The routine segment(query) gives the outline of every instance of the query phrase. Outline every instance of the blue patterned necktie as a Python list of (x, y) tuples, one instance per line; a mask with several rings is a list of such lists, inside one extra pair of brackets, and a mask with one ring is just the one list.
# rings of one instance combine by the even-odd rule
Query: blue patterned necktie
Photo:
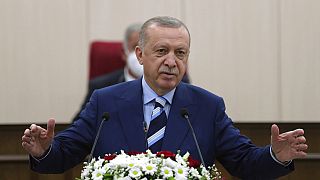
[(155, 106), (152, 112), (150, 125), (148, 130), (147, 135), (148, 148), (154, 153), (155, 153), (161, 150), (162, 144), (163, 139), (167, 122), (167, 117), (164, 108), (165, 103), (166, 105), (166, 99), (165, 99), (162, 97), (158, 97), (156, 98), (155, 99)]

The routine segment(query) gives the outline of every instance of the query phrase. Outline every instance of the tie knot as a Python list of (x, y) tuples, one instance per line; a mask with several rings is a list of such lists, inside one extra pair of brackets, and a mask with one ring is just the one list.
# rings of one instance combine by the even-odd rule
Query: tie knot
[(162, 97), (158, 97), (156, 98), (155, 99), (155, 107), (159, 107), (163, 108), (164, 107), (166, 103), (166, 99)]

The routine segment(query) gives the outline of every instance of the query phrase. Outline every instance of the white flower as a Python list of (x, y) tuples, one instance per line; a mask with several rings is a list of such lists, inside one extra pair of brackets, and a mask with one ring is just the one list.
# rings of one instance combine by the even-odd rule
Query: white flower
[(92, 179), (97, 180), (102, 180), (103, 179), (103, 175), (105, 172), (101, 169), (103, 168), (99, 168), (95, 170), (92, 172)]
[(182, 158), (184, 157), (182, 157), (178, 154), (177, 156), (176, 154), (176, 159), (177, 163), (178, 163), (184, 166), (187, 166), (187, 161)]
[(190, 155), (190, 153), (188, 152), (184, 155), (183, 156), (184, 161), (187, 161)]
[(109, 161), (100, 158), (96, 159), (92, 159), (92, 161), (84, 163), (84, 167), (81, 173), (81, 180), (101, 180), (105, 177), (109, 177), (118, 180), (125, 180), (138, 179), (147, 180), (151, 176), (158, 179), (158, 180), (172, 178), (176, 180), (197, 179), (214, 179), (221, 178), (220, 174), (215, 166), (207, 170), (203, 165), (198, 168), (189, 167), (187, 162), (190, 157), (190, 153), (187, 153), (183, 156), (177, 154), (173, 160), (170, 158), (166, 158), (163, 154), (160, 158), (156, 154), (152, 154), (149, 150), (144, 154), (138, 154), (130, 156), (121, 151), (121, 153), (115, 156), (115, 158)]
[(124, 177), (114, 178), (114, 180), (133, 180), (129, 177), (128, 176)]
[(138, 168), (132, 168), (131, 170), (130, 168), (129, 175), (130, 177), (135, 178), (139, 178), (142, 174), (141, 170)]
[(173, 173), (171, 168), (167, 167), (162, 167), (161, 170), (161, 175), (163, 175), (164, 180), (166, 178), (173, 177)]
[(104, 161), (104, 159), (99, 158), (98, 160), (94, 162), (93, 167), (93, 169), (96, 169), (101, 167)]
[(123, 167), (127, 167), (128, 165), (128, 161), (127, 157), (122, 155), (121, 153), (120, 155), (115, 158), (116, 159), (110, 160), (110, 163), (111, 167), (118, 166)]
[(180, 166), (177, 167), (174, 169), (176, 177), (178, 178), (179, 177), (181, 179), (185, 179), (183, 178), (187, 179), (188, 173), (188, 168), (182, 166), (178, 167)]
[(194, 177), (198, 178), (199, 180), (201, 177), (201, 176), (198, 171), (198, 170), (193, 168), (192, 166), (189, 171), (191, 176)]
[(126, 163), (126, 165), (129, 169), (132, 168), (136, 167), (136, 163), (135, 165), (136, 162), (134, 160), (130, 159), (128, 159)]
[(90, 170), (88, 168), (84, 168), (81, 173), (81, 179), (85, 179), (84, 178), (89, 176), (90, 174)]
[(172, 160), (173, 159), (168, 158), (166, 159), (164, 159), (163, 162), (163, 166), (167, 166), (173, 168), (174, 168), (179, 165), (177, 162)]
[(151, 175), (155, 175), (153, 174), (157, 171), (157, 167), (156, 164), (148, 163), (147, 164), (142, 166), (143, 167), (143, 171), (147, 174)]

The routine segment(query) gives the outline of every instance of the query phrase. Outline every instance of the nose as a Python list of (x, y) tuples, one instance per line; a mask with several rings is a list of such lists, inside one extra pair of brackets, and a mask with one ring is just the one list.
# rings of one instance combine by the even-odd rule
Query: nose
[(176, 58), (174, 53), (170, 53), (168, 54), (167, 55), (167, 56), (164, 61), (164, 64), (169, 67), (172, 68), (172, 67), (176, 67), (177, 63), (176, 65)]

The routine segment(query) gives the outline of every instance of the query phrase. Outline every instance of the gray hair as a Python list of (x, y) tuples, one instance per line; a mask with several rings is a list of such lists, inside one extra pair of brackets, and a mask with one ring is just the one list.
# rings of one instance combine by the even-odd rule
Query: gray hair
[(190, 39), (191, 41), (190, 33), (187, 27), (183, 22), (178, 19), (168, 16), (156, 16), (158, 17), (154, 17), (148, 20), (142, 25), (141, 30), (139, 35), (139, 39), (138, 46), (143, 50), (146, 43), (148, 37), (146, 32), (149, 27), (154, 24), (155, 24), (158, 26), (162, 27), (177, 28), (184, 27), (188, 33), (189, 39), (189, 47), (190, 45)]
[(142, 24), (140, 23), (135, 23), (130, 25), (126, 28), (126, 30), (125, 31), (123, 45), (124, 52), (127, 54), (129, 52), (128, 47), (128, 42), (130, 37), (132, 33), (137, 32), (139, 32), (141, 28)]

